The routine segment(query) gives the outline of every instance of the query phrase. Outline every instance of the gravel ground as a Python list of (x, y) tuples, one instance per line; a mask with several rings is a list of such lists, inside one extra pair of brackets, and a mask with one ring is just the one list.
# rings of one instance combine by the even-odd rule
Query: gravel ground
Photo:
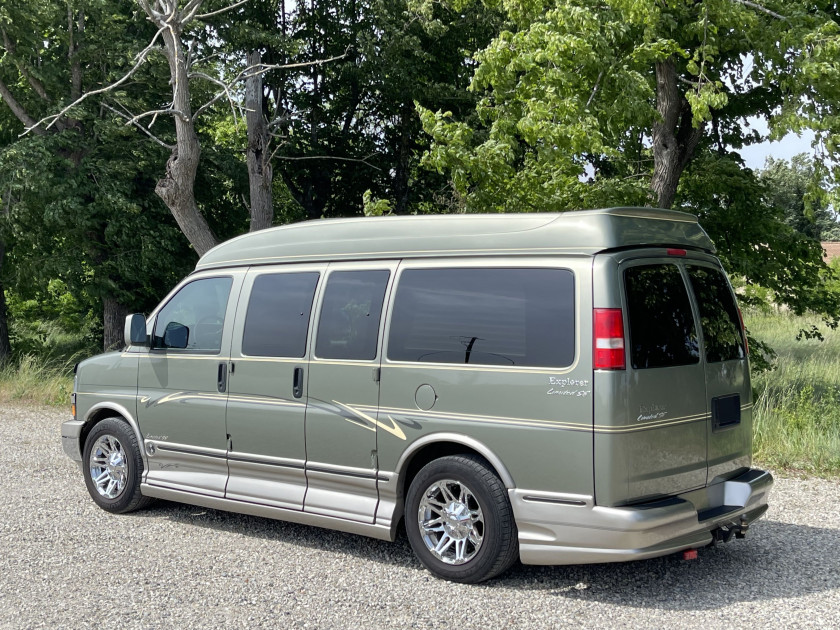
[(87, 495), (79, 467), (62, 454), (58, 428), (65, 415), (61, 410), (7, 407), (0, 412), (0, 505), (0, 628), (169, 628), (173, 627), (288, 628), (543, 628), (663, 627), (748, 628), (786, 627), (835, 628), (840, 624), (840, 562), (834, 554), (840, 547), (840, 481), (777, 479), (768, 515), (752, 527), (748, 539), (702, 550), (695, 562), (672, 557), (623, 564), (564, 567), (515, 567), (501, 578), (479, 586), (455, 585), (435, 579), (415, 560), (404, 535), (394, 543), (252, 517), (163, 502), (139, 513), (115, 517), (97, 508)]

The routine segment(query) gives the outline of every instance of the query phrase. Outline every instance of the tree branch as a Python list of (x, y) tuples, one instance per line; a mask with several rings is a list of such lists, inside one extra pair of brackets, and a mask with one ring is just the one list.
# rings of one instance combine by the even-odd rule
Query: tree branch
[(593, 100), (600, 86), (600, 81), (602, 80), (604, 73), (603, 69), (599, 74), (597, 78), (591, 93), (586, 104), (585, 108), (589, 108), (589, 107)]
[(117, 115), (128, 121), (126, 124), (132, 124), (142, 131), (158, 144), (164, 148), (171, 151), (175, 148), (175, 145), (171, 145), (166, 143), (149, 131), (149, 129), (140, 124), (129, 114), (121, 112), (115, 108), (103, 102), (102, 106)]
[(290, 161), (324, 160), (329, 160), (350, 162), (361, 163), (378, 171), (382, 170), (381, 168), (368, 162), (368, 158), (373, 157), (374, 154), (369, 155), (364, 158), (351, 158), (335, 156), (276, 156), (277, 150), (281, 147), (278, 147), (272, 154), (270, 159), (275, 159)]
[(44, 129), (47, 130), (54, 125), (62, 116), (85, 100), (91, 96), (108, 92), (121, 85), (131, 78), (145, 61), (150, 52), (155, 49), (155, 43), (166, 27), (161, 27), (156, 33), (147, 47), (138, 54), (136, 63), (125, 75), (113, 83), (102, 88), (85, 93), (57, 113), (46, 117), (27, 127), (27, 128), (21, 136), (25, 135), (41, 124), (50, 121)]
[(215, 16), (233, 9), (246, 3), (251, 0), (241, 0), (231, 5), (221, 9), (204, 14), (196, 15), (193, 17), (196, 19), (204, 19)]
[(735, 2), (754, 9), (758, 11), (762, 12), (776, 19), (784, 21), (789, 22), (788, 18), (765, 7), (757, 3), (750, 0), (731, 0)]
[(321, 59), (309, 62), (303, 62), (291, 64), (261, 64), (247, 68), (240, 73), (234, 81), (245, 79), (255, 75), (249, 75), (248, 72), (252, 71), (256, 73), (263, 74), (271, 70), (280, 70), (301, 68), (305, 67), (318, 66), (345, 58), (347, 55), (347, 49), (343, 54), (325, 59)]
[[(192, 117), (195, 121), (198, 116), (224, 96), (227, 96), (232, 108), (234, 107), (234, 101), (230, 93), (231, 88), (238, 82), (264, 74), (271, 70), (281, 70), (317, 66), (347, 57), (347, 51), (341, 55), (335, 56), (330, 58), (292, 64), (263, 64), (249, 65), (241, 71), (230, 81), (225, 83), (204, 73), (190, 72), (189, 77), (196, 76), (217, 84), (222, 87), (222, 91), (218, 93), (209, 101), (200, 106)], [(243, 115), (240, 110), (240, 118)]]
[(154, 118), (161, 114), (170, 114), (176, 116), (185, 122), (189, 122), (188, 116), (184, 112), (173, 107), (163, 109), (149, 110), (141, 113), (128, 120), (128, 124), (133, 124), (144, 118), (151, 116)]
[[(194, 19), (204, 0), (190, 0), (184, 8), (181, 13), (179, 21), (182, 26), (185, 25)], [(176, 16), (176, 9), (173, 5), (172, 12), (172, 17)]]
[[(211, 106), (223, 96), (227, 96), (233, 115), (235, 125), (237, 124), (236, 105), (230, 92), (231, 85), (239, 80), (237, 76), (231, 84), (227, 84), (222, 81), (204, 73), (198, 72), (191, 72), (187, 77), (198, 77), (221, 86), (222, 92), (217, 93), (211, 100), (199, 107), (193, 116), (193, 120), (196, 120), (202, 112)], [(240, 109), (240, 118), (243, 116)]]

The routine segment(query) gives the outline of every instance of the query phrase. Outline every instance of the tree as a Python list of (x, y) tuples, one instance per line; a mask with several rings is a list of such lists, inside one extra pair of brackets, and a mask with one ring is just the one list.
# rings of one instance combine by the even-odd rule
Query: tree
[(439, 176), (419, 168), (418, 153), (426, 145), (414, 107), (415, 99), (434, 107), (445, 104), (463, 113), (474, 107), (475, 98), (466, 91), (469, 75), (464, 62), (464, 50), (474, 50), (488, 43), (499, 21), (496, 13), (477, 7), (460, 13), (435, 5), (425, 21), (402, 0), (347, 0), (327, 3), (319, 0), (267, 0), (245, 4), (242, 19), (215, 26), (229, 56), (244, 51), (260, 51), (268, 69), (263, 80), (263, 115), (269, 136), (271, 165), (283, 195), (277, 209), (285, 220), (361, 214), (365, 191), (390, 203), (398, 214), (430, 208), (437, 190), (447, 184)]
[(816, 176), (813, 161), (805, 154), (798, 154), (789, 161), (769, 157), (759, 175), (759, 179), (767, 190), (768, 204), (783, 211), (785, 222), (799, 232), (819, 241), (832, 240), (840, 240), (840, 225), (836, 214), (831, 208), (821, 188), (814, 186)]
[[(738, 241), (731, 271), (759, 279), (760, 255), (770, 250), (780, 267), (797, 271), (779, 276), (777, 289), (785, 304), (810, 306), (834, 316), (829, 304), (816, 301), (823, 263), (812, 246), (794, 238), (772, 212), (758, 221), (757, 230), (729, 230), (768, 209), (760, 200), (764, 191), (733, 150), (763, 139), (748, 127), (754, 116), (767, 120), (774, 136), (811, 126), (817, 133), (815, 177), (832, 183), (831, 167), (840, 125), (840, 28), (834, 3), (727, 0), (501, 0), (511, 24), (477, 55), (471, 89), (480, 95), (477, 125), (444, 111), (420, 107), (424, 128), (434, 141), (423, 163), (450, 177), (462, 211), (540, 211), (611, 205), (649, 205), (680, 208), (699, 214), (716, 242)], [(759, 197), (748, 203), (741, 196), (748, 189)], [(792, 249), (805, 258), (782, 252), (793, 242), (800, 244)], [(807, 284), (793, 286), (794, 276)]]
[[(769, 120), (776, 134), (810, 125), (817, 128), (825, 149), (830, 151), (833, 120), (816, 114), (835, 112), (839, 87), (832, 71), (839, 57), (830, 55), (840, 43), (836, 14), (829, 4), (817, 2), (754, 3), (737, 0), (631, 0), (503, 1), (512, 29), (501, 32), (488, 47), (479, 52), (471, 89), (483, 95), (477, 110), (483, 125), (473, 127), (450, 121), (445, 111), (422, 110), (426, 129), (436, 141), (427, 163), (450, 173), (466, 200), (465, 207), (487, 207), (495, 197), (503, 207), (570, 207), (590, 198), (641, 198), (660, 207), (672, 206), (680, 176), (703, 144), (738, 148), (759, 139), (757, 134), (743, 129), (745, 120), (755, 115)], [(813, 90), (813, 75), (818, 75), (823, 92)], [(592, 172), (588, 186), (574, 182)], [(608, 190), (621, 181), (617, 195)]]
[[(52, 127), (36, 124), (40, 118), (125, 74), (131, 50), (147, 34), (132, 28), (130, 12), (122, 5), (81, 0), (60, 5), (47, 2), (3, 5), (0, 14), (4, 54), (0, 69), (4, 105), (0, 110), (0, 187), (4, 204), (4, 218), (0, 232), (6, 248), (2, 280), (19, 295), (38, 294), (52, 279), (61, 278), (76, 297), (99, 308), (104, 326), (103, 346), (109, 348), (121, 344), (124, 313), (146, 307), (163, 284), (171, 284), (173, 274), (181, 274), (189, 258), (173, 239), (172, 227), (155, 202), (147, 168), (160, 158), (158, 145), (138, 142), (135, 134), (113, 119), (104, 102), (90, 101), (54, 117)], [(147, 105), (159, 78), (147, 73), (122, 90), (123, 102)], [(19, 138), (28, 126), (31, 132)], [(100, 53), (108, 49), (107, 59)]]

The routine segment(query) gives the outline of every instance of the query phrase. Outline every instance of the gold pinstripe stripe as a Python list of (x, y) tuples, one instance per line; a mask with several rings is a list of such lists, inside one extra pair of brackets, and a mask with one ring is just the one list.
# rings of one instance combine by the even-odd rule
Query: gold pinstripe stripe
[[(389, 414), (402, 415), (414, 418), (452, 419), (456, 421), (477, 422), (482, 422), (494, 424), (508, 424), (520, 426), (531, 426), (581, 431), (593, 431), (597, 433), (624, 433), (649, 430), (709, 420), (709, 414), (700, 414), (631, 425), (593, 425), (542, 419), (532, 419), (468, 414), (411, 410), (398, 408), (383, 408), (378, 411)], [(357, 407), (371, 413), (377, 410), (372, 407)]]

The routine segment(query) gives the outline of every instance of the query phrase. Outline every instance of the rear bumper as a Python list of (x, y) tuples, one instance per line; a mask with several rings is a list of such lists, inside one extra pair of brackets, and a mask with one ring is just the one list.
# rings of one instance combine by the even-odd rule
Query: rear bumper
[(75, 461), (81, 462), (82, 458), (80, 438), (84, 422), (77, 420), (69, 420), (62, 423), (61, 430), (61, 437), (62, 447), (66, 455)]
[(772, 474), (754, 468), (734, 479), (717, 483), (701, 489), (652, 503), (623, 507), (606, 507), (594, 505), (591, 497), (545, 493), (516, 489), (508, 490), (519, 531), (520, 559), (525, 564), (553, 565), (616, 562), (650, 558), (705, 546), (713, 541), (713, 531), (723, 527), (744, 529), (767, 510), (767, 497), (773, 483)]

